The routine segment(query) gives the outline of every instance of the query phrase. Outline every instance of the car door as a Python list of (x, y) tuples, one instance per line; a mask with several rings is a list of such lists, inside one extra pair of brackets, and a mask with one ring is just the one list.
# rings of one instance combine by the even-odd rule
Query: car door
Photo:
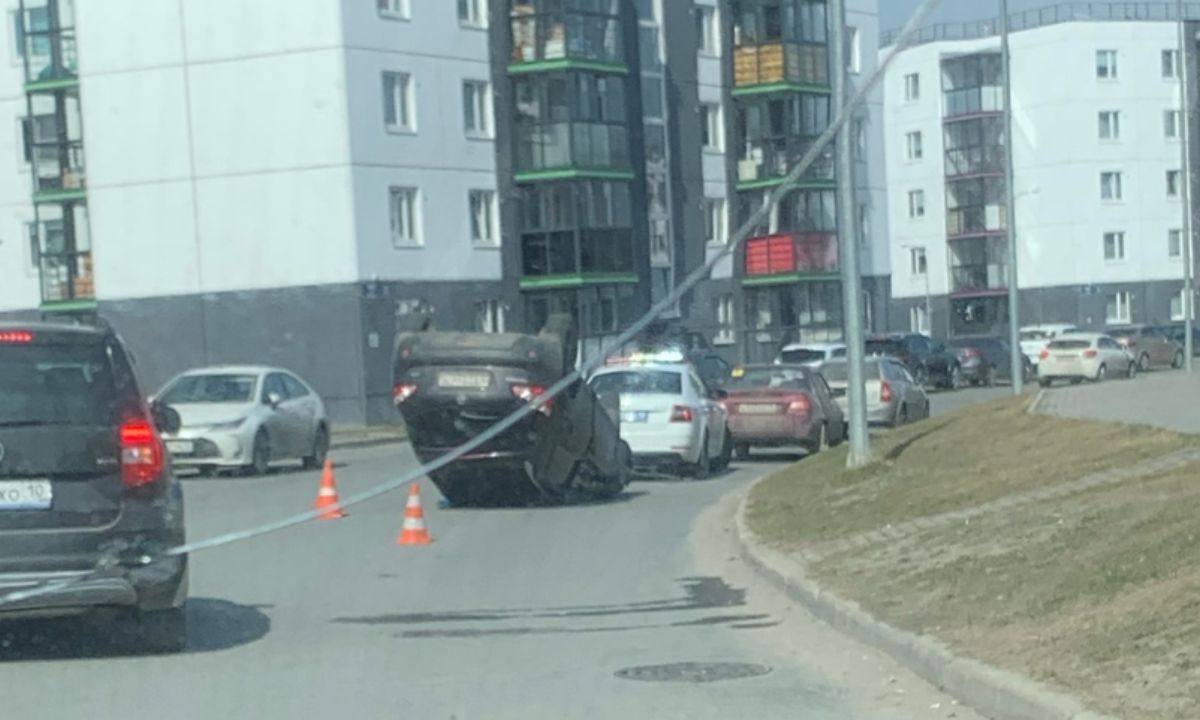
[(1162, 366), (1170, 365), (1173, 362), (1175, 353), (1173, 344), (1163, 332), (1158, 328), (1146, 328), (1141, 331), (1145, 342), (1152, 348), (1152, 358), (1155, 364)]
[(308, 455), (314, 445), (316, 431), (318, 423), (318, 400), (316, 396), (304, 383), (294, 376), (288, 373), (282, 373), (282, 379), (288, 392), (288, 400), (284, 403), (289, 409), (297, 414), (298, 427), (297, 443), (301, 455)]
[(908, 409), (908, 414), (911, 419), (923, 418), (928, 414), (929, 406), (929, 400), (922, 386), (905, 366), (895, 364), (891, 364), (883, 370), (891, 383), (898, 387), (898, 394)]
[(1127, 372), (1132, 361), (1129, 354), (1120, 344), (1111, 338), (1103, 337), (1097, 341), (1097, 347), (1110, 375), (1120, 372)]
[(810, 381), (822, 410), (822, 415), (827, 424), (826, 430), (828, 439), (835, 441), (844, 440), (844, 420), (840, 408), (836, 403), (831, 390), (824, 379), (820, 374), (814, 373), (810, 375)]
[[(290, 402), (286, 384), (281, 373), (273, 372), (267, 375), (263, 384), (261, 400), (268, 409), (265, 422), (271, 443), (272, 459), (280, 459), (297, 457), (299, 452), (300, 416)], [(272, 398), (278, 401), (272, 404)]]
[(701, 410), (701, 414), (705, 421), (704, 429), (707, 434), (709, 457), (717, 457), (721, 452), (724, 439), (725, 425), (724, 411), (710, 396), (711, 392), (695, 372), (691, 370), (687, 375), (690, 391), (696, 398), (696, 404)]

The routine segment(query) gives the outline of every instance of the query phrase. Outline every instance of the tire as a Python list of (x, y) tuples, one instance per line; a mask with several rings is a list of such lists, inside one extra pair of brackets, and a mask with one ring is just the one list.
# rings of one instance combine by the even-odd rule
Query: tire
[(989, 366), (987, 370), (984, 382), (984, 385), (989, 388), (995, 387), (997, 383), (997, 370), (995, 366)]
[(905, 425), (909, 423), (909, 414), (907, 405), (901, 405), (901, 406), (897, 413), (893, 426), (898, 427)]
[(265, 430), (261, 429), (257, 433), (253, 444), (250, 464), (246, 467), (246, 473), (252, 476), (261, 476), (266, 475), (269, 470), (271, 455), (271, 449), (270, 438)]
[(1047, 388), (1051, 387), (1052, 381), (1048, 378), (1039, 378), (1038, 383), (1039, 387), (1043, 388)]
[(1185, 359), (1183, 351), (1177, 351), (1173, 359), (1172, 364), (1172, 368), (1177, 370), (1183, 368), (1185, 363)]
[(329, 430), (324, 425), (320, 425), (317, 429), (314, 435), (312, 454), (303, 458), (303, 468), (310, 470), (316, 469), (323, 466), (328, 455), (330, 440)]
[(1103, 382), (1107, 377), (1107, 369), (1106, 364), (1102, 363), (1098, 368), (1093, 382), (1099, 383)]
[(1146, 353), (1142, 353), (1139, 357), (1137, 363), (1141, 372), (1148, 372), (1151, 368), (1151, 361), (1149, 355)]
[(810, 442), (808, 446), (808, 453), (811, 455), (816, 455), (824, 449), (828, 447), (827, 428), (823, 421), (818, 427), (817, 432), (817, 437), (815, 442)]
[(735, 447), (735, 455), (738, 460), (743, 461), (749, 460), (751, 457), (751, 446), (747, 443), (737, 443)]
[(696, 480), (702, 480), (707, 479), (710, 475), (712, 467), (712, 462), (709, 456), (708, 444), (710, 439), (706, 433), (702, 438), (699, 458), (696, 463), (689, 468), (689, 475)]
[[(846, 440), (845, 423), (842, 423), (841, 433), (838, 438), (836, 442), (829, 440), (829, 447), (833, 448), (843, 444)], [(829, 437), (828, 428), (827, 429), (827, 438)]]
[(727, 428), (724, 434), (722, 449), (720, 455), (712, 461), (711, 467), (714, 472), (722, 472), (728, 468), (732, 459), (734, 442), (731, 434)]
[(136, 617), (138, 645), (147, 652), (157, 654), (172, 654), (184, 651), (187, 646), (187, 618), (185, 608), (180, 607), (139, 613)]
[(1083, 383), (1084, 378), (1071, 378), (1070, 383), (1073, 385), (1079, 385)]

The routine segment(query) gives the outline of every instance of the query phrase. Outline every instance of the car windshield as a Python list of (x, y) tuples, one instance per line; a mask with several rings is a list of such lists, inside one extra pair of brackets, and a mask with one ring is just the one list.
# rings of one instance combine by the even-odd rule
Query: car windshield
[(102, 425), (114, 423), (117, 410), (117, 393), (111, 366), (102, 346), (87, 344), (72, 345), (0, 344), (0, 426), (26, 424), (59, 424)]
[(248, 403), (252, 401), (256, 382), (256, 376), (241, 374), (205, 374), (203, 375), (190, 375), (179, 378), (159, 397), (160, 401), (169, 405), (182, 404), (232, 403)]
[(780, 360), (785, 363), (793, 363), (798, 364), (823, 361), (826, 357), (826, 353), (824, 350), (805, 348), (798, 349), (786, 349), (781, 352), (780, 356)]
[(660, 370), (631, 370), (607, 373), (594, 377), (590, 384), (595, 394), (614, 393), (626, 395), (657, 394), (680, 395), (682, 391), (683, 378), (681, 372)]
[(735, 390), (779, 389), (796, 390), (807, 390), (811, 389), (808, 373), (801, 369), (781, 368), (747, 368), (740, 372), (735, 371), (728, 385), (728, 389)]
[(1049, 339), (1051, 337), (1050, 333), (1039, 330), (1022, 331), (1019, 336), (1022, 341), (1036, 341)]

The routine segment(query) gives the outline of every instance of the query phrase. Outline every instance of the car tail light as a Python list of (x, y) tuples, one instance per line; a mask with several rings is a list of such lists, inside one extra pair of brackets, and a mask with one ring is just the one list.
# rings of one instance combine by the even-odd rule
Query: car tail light
[(670, 422), (691, 423), (695, 419), (693, 408), (681, 405), (676, 405), (672, 410), (670, 418)]
[(806, 397), (800, 397), (790, 402), (787, 408), (787, 413), (794, 415), (808, 415), (812, 410), (811, 401)]
[(1082, 352), (1082, 357), (1089, 359), (1096, 358), (1098, 354), (1097, 350), (1093, 349), (1089, 349)]
[[(545, 394), (546, 390), (543, 386), (522, 384), (514, 384), (512, 387), (512, 392), (515, 397), (527, 403), (532, 402), (541, 397)], [(553, 410), (553, 399), (549, 399), (538, 408), (538, 411), (547, 417), (551, 415)]]
[(402, 404), (412, 397), (417, 391), (418, 385), (410, 383), (402, 383), (394, 386), (393, 393), (393, 400), (395, 405), (398, 406)]
[(119, 437), (122, 479), (122, 485), (126, 488), (141, 488), (160, 481), (164, 467), (164, 455), (161, 443), (152, 425), (145, 420), (137, 419), (124, 423), (119, 430)]
[(894, 394), (892, 388), (888, 382), (882, 380), (881, 384), (880, 395), (881, 401), (886, 403), (894, 400)]
[(33, 342), (33, 333), (26, 331), (4, 331), (0, 333), (0, 343), (5, 344), (28, 344)]
[(1042, 360), (1048, 359), (1050, 355), (1049, 349), (1044, 349), (1039, 353), (1039, 358)]

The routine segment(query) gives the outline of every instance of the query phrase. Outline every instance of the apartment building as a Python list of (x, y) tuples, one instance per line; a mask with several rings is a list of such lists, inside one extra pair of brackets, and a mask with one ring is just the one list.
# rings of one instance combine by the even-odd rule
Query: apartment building
[(885, 77), (887, 180), (892, 265), (893, 325), (943, 336), (1001, 332), (1008, 326), (1008, 295), (1014, 284), (1008, 261), (1008, 222), (1015, 221), (1022, 323), (1069, 322), (1096, 328), (1133, 322), (1165, 322), (1182, 318), (1183, 234), (1180, 61), (1173, 3), (1122, 3), (1118, 5), (1052, 6), (1011, 17), (1014, 213), (1006, 206), (1003, 72), (995, 20), (963, 26), (935, 26), (922, 31), (920, 44), (903, 51)]

